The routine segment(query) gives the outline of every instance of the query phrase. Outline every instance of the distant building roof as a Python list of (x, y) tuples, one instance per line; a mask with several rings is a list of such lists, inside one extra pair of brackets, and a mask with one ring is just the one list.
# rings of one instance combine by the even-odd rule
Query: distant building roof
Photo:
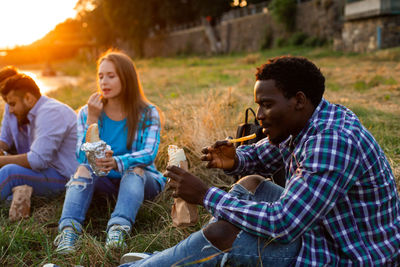
[(400, 1), (396, 0), (346, 0), (345, 11), (345, 19), (348, 20), (360, 19), (365, 18), (386, 15), (400, 14)]

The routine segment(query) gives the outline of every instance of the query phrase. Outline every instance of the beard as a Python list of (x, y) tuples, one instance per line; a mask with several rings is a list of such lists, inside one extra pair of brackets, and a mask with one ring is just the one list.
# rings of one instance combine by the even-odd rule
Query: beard
[(29, 121), (27, 117), (30, 110), (28, 107), (24, 106), (25, 109), (24, 110), (21, 114), (17, 115), (13, 114), (16, 116), (19, 127), (20, 126), (24, 125), (29, 123)]
[(273, 145), (278, 147), (280, 143), (284, 142), (288, 137), (289, 136), (279, 135), (275, 136), (271, 136), (270, 132), (268, 135), (267, 133), (267, 137), (269, 141), (269, 143)]
[(22, 117), (24, 118), (17, 118), (18, 124), (20, 126), (24, 125), (29, 123), (29, 119), (28, 121), (27, 116)]

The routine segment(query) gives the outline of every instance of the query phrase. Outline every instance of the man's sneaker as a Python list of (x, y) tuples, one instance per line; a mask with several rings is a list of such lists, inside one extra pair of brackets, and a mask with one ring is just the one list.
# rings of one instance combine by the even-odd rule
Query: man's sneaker
[(139, 261), (139, 260), (147, 258), (151, 256), (151, 254), (145, 253), (140, 253), (130, 252), (132, 253), (127, 253), (122, 256), (120, 260), (120, 264), (122, 264)]
[(65, 227), (60, 234), (56, 237), (54, 241), (54, 245), (57, 246), (56, 251), (56, 253), (63, 254), (67, 254), (72, 253), (76, 251), (76, 244), (80, 236), (76, 233), (72, 227)]
[(129, 236), (130, 227), (125, 225), (124, 226), (118, 225), (114, 225), (109, 228), (107, 235), (106, 241), (106, 245), (105, 245), (107, 249), (118, 248), (124, 248), (127, 246), (125, 242), (125, 238), (128, 234)]

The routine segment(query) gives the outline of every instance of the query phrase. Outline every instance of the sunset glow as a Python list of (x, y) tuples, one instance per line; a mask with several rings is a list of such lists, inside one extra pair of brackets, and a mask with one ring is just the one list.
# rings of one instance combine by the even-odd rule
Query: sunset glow
[(73, 18), (76, 14), (74, 8), (78, 0), (2, 0), (0, 3), (0, 30), (1, 34), (0, 41), (0, 48), (12, 48), (18, 45), (24, 45), (29, 44), (43, 37), (59, 23), (64, 21), (68, 18)]
[(29, 71), (20, 71), (24, 74), (29, 76), (33, 79), (40, 89), (41, 92), (43, 93), (50, 90), (50, 88), (43, 83), (38, 77), (36, 73)]

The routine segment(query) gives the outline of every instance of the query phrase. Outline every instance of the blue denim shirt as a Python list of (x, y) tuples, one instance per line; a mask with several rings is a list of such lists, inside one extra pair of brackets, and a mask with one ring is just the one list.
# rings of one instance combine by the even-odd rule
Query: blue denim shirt
[(27, 116), (29, 123), (19, 127), (16, 116), (9, 112), (8, 106), (6, 103), (1, 128), (0, 141), (4, 142), (10, 147), (15, 146), (18, 154), (27, 153), (28, 162), (33, 170), (40, 171), (49, 168), (55, 168), (59, 173), (67, 178), (75, 171), (78, 165), (75, 155), (75, 150), (77, 139), (76, 113), (68, 106), (54, 99), (45, 96), (41, 96), (35, 105), (29, 112)]

